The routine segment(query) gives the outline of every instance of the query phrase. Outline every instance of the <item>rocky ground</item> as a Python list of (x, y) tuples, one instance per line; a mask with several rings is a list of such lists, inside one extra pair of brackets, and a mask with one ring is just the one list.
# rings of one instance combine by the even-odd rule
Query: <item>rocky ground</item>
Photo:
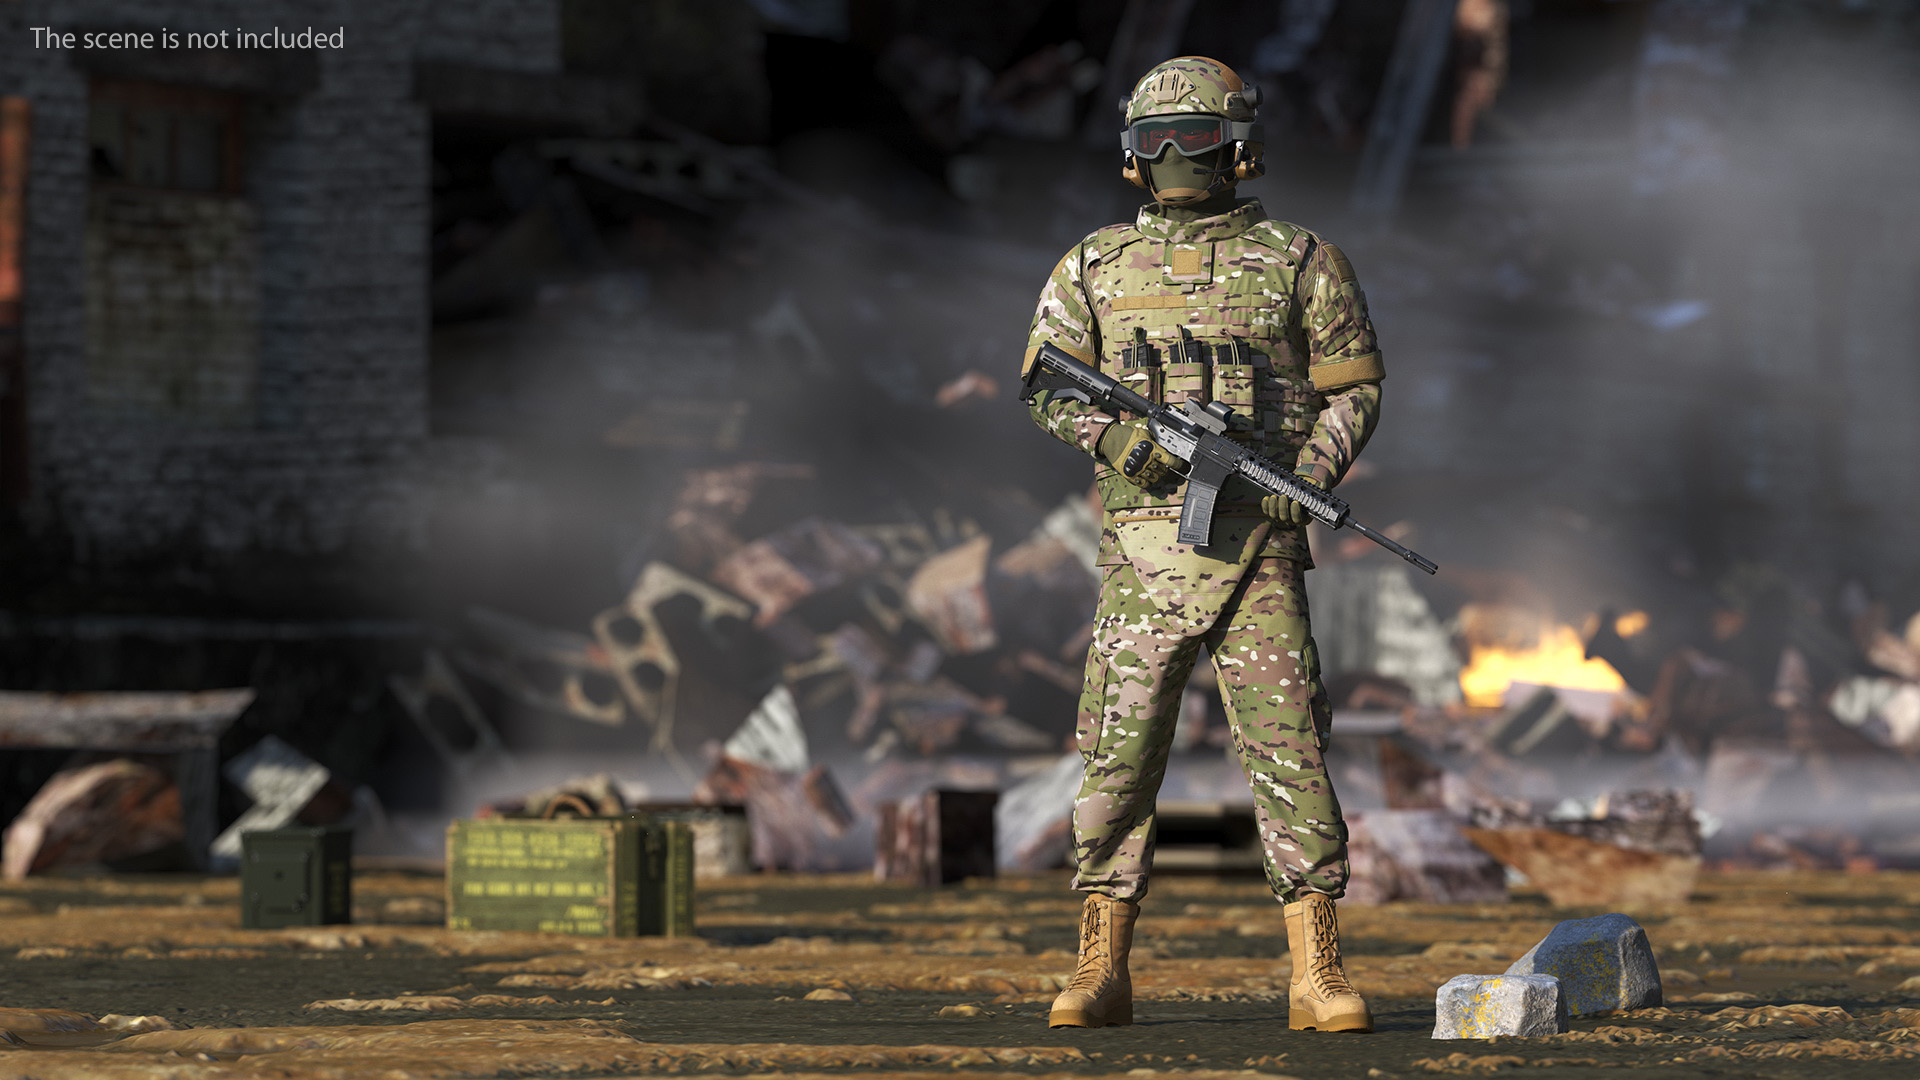
[(1569, 1035), (1477, 1043), (1432, 1041), (1433, 991), (1453, 974), (1499, 972), (1559, 920), (1598, 912), (1555, 908), (1523, 889), (1506, 905), (1345, 907), (1350, 975), (1375, 1004), (1380, 1030), (1368, 1037), (1289, 1032), (1283, 1021), (1287, 964), (1280, 912), (1257, 881), (1162, 877), (1141, 921), (1133, 966), (1139, 1022), (1129, 1028), (1048, 1030), (1045, 1005), (1071, 968), (1077, 906), (1059, 874), (979, 883), (928, 893), (851, 876), (734, 878), (701, 883), (698, 938), (602, 940), (444, 930), (439, 876), (385, 871), (358, 875), (354, 926), (254, 931), (239, 928), (234, 879), (168, 876), (37, 880), (0, 887), (1, 1078), (53, 1080), (183, 1077), (361, 1078), (626, 1077), (673, 1072), (797, 1076), (1060, 1076), (1377, 1078), (1439, 1074), (1580, 1077), (1631, 1068), (1641, 1077), (1915, 1077), (1920, 1057), (1920, 874), (1710, 874), (1688, 905), (1640, 912), (1667, 979), (1665, 1007), (1575, 1021)]

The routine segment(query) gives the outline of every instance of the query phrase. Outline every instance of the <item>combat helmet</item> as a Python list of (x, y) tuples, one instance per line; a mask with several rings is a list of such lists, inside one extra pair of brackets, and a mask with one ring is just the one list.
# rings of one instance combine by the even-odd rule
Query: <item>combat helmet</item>
[(1127, 123), (1121, 134), (1124, 156), (1123, 177), (1153, 194), (1156, 201), (1171, 207), (1196, 202), (1231, 188), (1239, 180), (1256, 178), (1264, 172), (1255, 111), (1260, 101), (1260, 88), (1246, 83), (1227, 65), (1207, 57), (1187, 56), (1165, 61), (1148, 71), (1119, 105)]

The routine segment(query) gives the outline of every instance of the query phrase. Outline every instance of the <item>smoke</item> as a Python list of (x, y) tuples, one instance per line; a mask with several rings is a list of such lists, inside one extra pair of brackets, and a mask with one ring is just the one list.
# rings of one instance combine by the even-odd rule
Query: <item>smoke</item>
[(1851, 578), (1902, 613), (1920, 606), (1920, 561), (1897, 539), (1920, 525), (1917, 329), (1912, 300), (1920, 259), (1908, 241), (1920, 216), (1920, 103), (1911, 42), (1867, 19), (1820, 18), (1780, 4), (1728, 25), (1654, 26), (1627, 63), (1513, 110), (1479, 149), (1425, 159), (1398, 233), (1357, 236), (1351, 247), (1371, 299), (1389, 369), (1382, 428), (1366, 453), (1382, 477), (1351, 496), (1405, 510), (1440, 563), (1521, 573), (1548, 588), (1569, 619), (1608, 604), (1638, 606), (1705, 591), (1743, 562), (1777, 565), (1828, 605)]
[[(1649, 609), (1661, 631), (1696, 617), (1727, 572), (1751, 562), (1781, 566), (1811, 596), (1830, 598), (1852, 577), (1900, 614), (1920, 606), (1920, 566), (1898, 539), (1920, 527), (1920, 426), (1912, 245), (1920, 197), (1912, 135), (1920, 126), (1911, 52), (1891, 35), (1794, 29), (1792, 12), (1769, 8), (1687, 53), (1653, 39), (1591, 82), (1534, 105), (1531, 127), (1474, 153), (1423, 163), (1398, 228), (1387, 233), (1295, 212), (1329, 203), (1325, 192), (1278, 174), (1254, 186), (1273, 214), (1310, 225), (1352, 252), (1388, 357), (1385, 417), (1365, 456), (1373, 472), (1343, 490), (1365, 521), (1411, 523), (1410, 542), (1444, 566), (1427, 588), (1440, 609), (1517, 580), (1545, 593), (1568, 622), (1606, 606)], [(1087, 481), (1086, 462), (1032, 428), (1011, 392), (1034, 296), (1055, 259), (1082, 234), (1123, 215), (1109, 157), (1040, 144), (966, 154), (976, 202), (962, 204), (876, 138), (836, 131), (787, 149), (788, 186), (704, 219), (637, 225), (613, 246), (624, 265), (551, 282), (530, 312), (439, 333), (447, 429), (510, 431), (522, 442), (487, 482), (444, 491), (433, 560), (447, 571), (440, 598), (477, 593), (524, 617), (575, 630), (622, 595), (645, 562), (674, 554), (668, 511), (689, 469), (732, 459), (812, 463), (814, 479), (786, 482), (780, 511), (852, 522), (969, 518), (1004, 545)], [(654, 769), (635, 730), (619, 769), (664, 798), (683, 796), (686, 777)], [(540, 784), (594, 762), (551, 720)], [(934, 395), (974, 371), (999, 392), (943, 410)], [(764, 503), (732, 524), (744, 539), (783, 523)], [(740, 718), (720, 711), (691, 720), (724, 741)]]

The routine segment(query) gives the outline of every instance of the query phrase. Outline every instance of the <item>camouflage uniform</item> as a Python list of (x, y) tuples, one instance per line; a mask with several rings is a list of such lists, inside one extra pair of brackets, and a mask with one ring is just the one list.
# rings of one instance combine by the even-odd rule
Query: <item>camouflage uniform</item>
[[(1283, 903), (1304, 890), (1340, 897), (1347, 877), (1346, 828), (1322, 758), (1331, 717), (1309, 628), (1303, 577), (1310, 562), (1303, 528), (1262, 516), (1257, 493), (1236, 478), (1222, 490), (1212, 544), (1199, 550), (1175, 541), (1184, 482), (1142, 490), (1102, 462), (1094, 478), (1106, 512), (1099, 559), (1102, 587), (1078, 720), (1078, 745), (1088, 764), (1074, 814), (1078, 890), (1135, 902), (1145, 893), (1154, 837), (1154, 806), (1184, 688), (1202, 644), (1213, 657), (1239, 756), (1252, 784), (1269, 885)], [(1048, 341), (1157, 401), (1222, 400), (1253, 423), (1236, 437), (1326, 488), (1336, 484), (1365, 444), (1378, 416), (1381, 361), (1363, 296), (1343, 253), (1298, 226), (1268, 219), (1257, 200), (1241, 200), (1223, 211), (1217, 201), (1194, 209), (1148, 204), (1133, 223), (1097, 229), (1062, 258), (1043, 290), (1030, 332), (1029, 354)], [(1030, 408), (1036, 423), (1090, 455), (1114, 417), (1075, 400), (1041, 394)]]

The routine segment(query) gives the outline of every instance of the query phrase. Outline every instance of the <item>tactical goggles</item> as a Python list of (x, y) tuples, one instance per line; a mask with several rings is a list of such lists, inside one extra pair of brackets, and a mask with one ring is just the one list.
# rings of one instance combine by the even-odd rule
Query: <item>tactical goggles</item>
[(1147, 117), (1134, 121), (1122, 134), (1123, 146), (1142, 159), (1156, 159), (1166, 147), (1171, 147), (1181, 155), (1191, 158), (1220, 147), (1230, 140), (1246, 140), (1252, 138), (1254, 124), (1231, 122), (1222, 117), (1202, 114), (1174, 115)]

